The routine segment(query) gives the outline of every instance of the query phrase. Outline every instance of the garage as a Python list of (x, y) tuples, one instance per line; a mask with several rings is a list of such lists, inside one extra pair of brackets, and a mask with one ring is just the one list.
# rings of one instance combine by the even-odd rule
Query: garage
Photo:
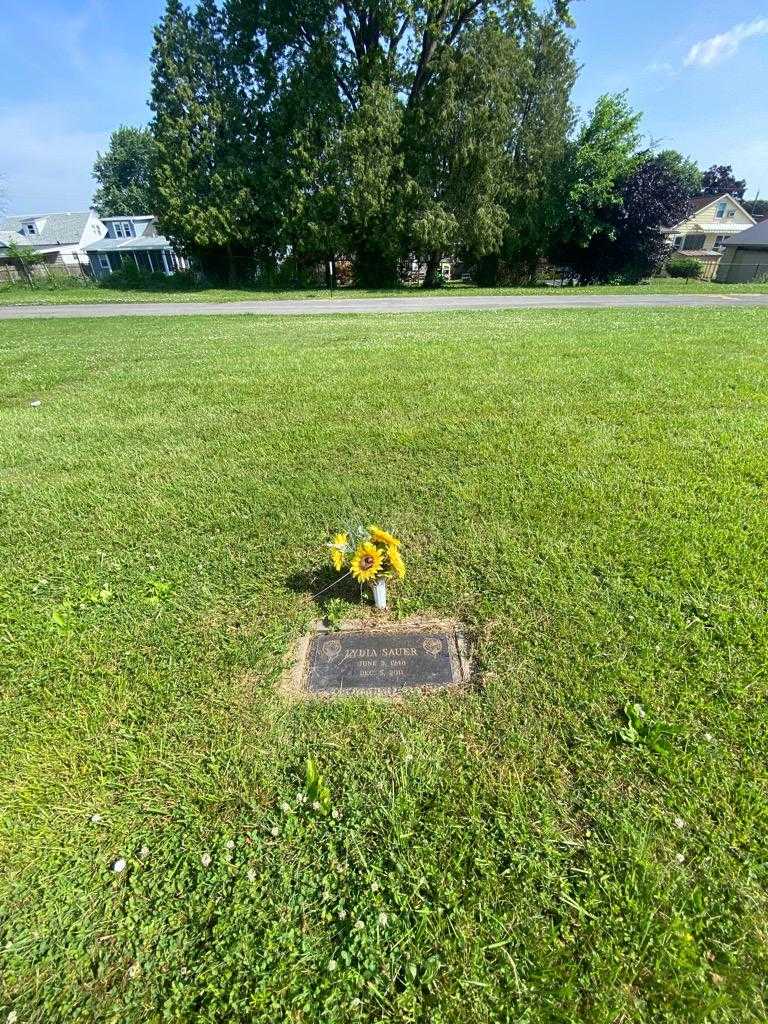
[(747, 230), (724, 240), (723, 245), (724, 253), (720, 262), (715, 280), (720, 283), (768, 283), (768, 219)]

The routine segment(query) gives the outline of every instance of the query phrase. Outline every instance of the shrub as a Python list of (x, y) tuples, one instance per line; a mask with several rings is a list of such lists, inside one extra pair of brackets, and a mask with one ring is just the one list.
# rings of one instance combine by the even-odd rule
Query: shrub
[(166, 275), (161, 272), (152, 272), (138, 269), (133, 263), (126, 260), (120, 269), (111, 274), (99, 279), (98, 283), (100, 287), (112, 289), (166, 292), (186, 291), (199, 288), (203, 285), (197, 274), (192, 271), (180, 271), (171, 275)]
[(687, 278), (696, 279), (700, 277), (702, 273), (702, 266), (701, 262), (692, 257), (678, 257), (668, 261), (665, 268), (668, 276), (675, 278)]

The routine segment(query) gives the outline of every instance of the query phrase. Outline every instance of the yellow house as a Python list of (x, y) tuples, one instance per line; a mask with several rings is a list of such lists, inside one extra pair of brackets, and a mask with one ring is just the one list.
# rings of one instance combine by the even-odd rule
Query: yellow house
[(756, 220), (744, 209), (736, 198), (729, 194), (725, 194), (718, 197), (708, 195), (696, 197), (693, 201), (693, 211), (687, 219), (666, 230), (667, 237), (674, 249), (692, 256), (711, 256), (721, 254), (724, 240), (750, 228), (756, 224)]

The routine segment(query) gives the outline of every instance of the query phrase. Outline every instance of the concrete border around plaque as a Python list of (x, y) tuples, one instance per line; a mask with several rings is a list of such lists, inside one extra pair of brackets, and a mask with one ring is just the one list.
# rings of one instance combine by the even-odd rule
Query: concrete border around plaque
[(428, 692), (462, 687), (469, 682), (470, 668), (468, 648), (460, 625), (454, 621), (420, 619), (399, 622), (361, 621), (347, 623), (340, 630), (330, 631), (319, 623), (312, 634), (303, 638), (296, 653), (296, 662), (283, 689), (307, 697), (399, 697), (406, 693)]

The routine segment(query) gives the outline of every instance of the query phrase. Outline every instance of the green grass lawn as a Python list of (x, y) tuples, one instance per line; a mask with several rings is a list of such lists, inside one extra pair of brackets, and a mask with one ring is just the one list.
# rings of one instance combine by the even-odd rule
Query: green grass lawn
[[(768, 1018), (766, 688), (768, 657), (768, 323), (764, 310), (458, 313), (403, 317), (209, 318), (11, 322), (0, 325), (0, 1018), (16, 1012), (19, 1024), (177, 1022), (519, 1024), (756, 1024)], [(309, 595), (322, 577), (326, 531), (358, 517), (400, 532), (410, 567), (395, 612), (460, 616), (474, 642), (477, 692), (384, 702), (290, 702), (277, 688), (288, 653), (319, 612)], [(314, 757), (331, 787), (333, 815), (324, 816), (302, 801), (306, 757)], [(632, 735), (623, 708), (636, 702), (646, 712)]]
[[(435, 296), (435, 292), (412, 286), (404, 286), (398, 289), (369, 290), (346, 288), (331, 293), (328, 289), (270, 291), (253, 289), (203, 288), (193, 291), (122, 290), (90, 285), (63, 287), (12, 285), (0, 284), (0, 305), (61, 304), (116, 302), (209, 302), (308, 299), (332, 299), (337, 300), (399, 296)], [(668, 278), (656, 278), (646, 284), (631, 286), (593, 286), (575, 289), (498, 287), (494, 288), (481, 288), (457, 282), (450, 284), (442, 294), (473, 296), (495, 294), (535, 295), (544, 293), (591, 294), (693, 294), (768, 293), (768, 284), (719, 284)]]

